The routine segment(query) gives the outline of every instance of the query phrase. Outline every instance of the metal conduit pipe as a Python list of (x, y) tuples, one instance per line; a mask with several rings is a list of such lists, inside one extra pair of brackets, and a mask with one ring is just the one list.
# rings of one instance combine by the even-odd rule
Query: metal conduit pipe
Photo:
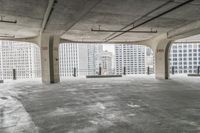
[[(146, 17), (152, 13), (158, 10), (172, 2), (174, 2), (174, 0), (170, 0), (161, 5), (157, 7), (149, 12), (148, 12), (142, 16), (138, 18), (132, 22), (120, 29), (119, 31), (121, 31), (130, 26), (134, 24), (140, 20)], [(116, 34), (117, 33), (113, 33), (111, 34), (104, 39), (106, 40), (112, 36)]]
[(42, 25), (40, 32), (41, 33), (45, 30), (48, 22), (53, 11), (54, 7), (57, 2), (56, 0), (49, 0), (48, 6), (45, 13), (43, 20)]
[(128, 30), (123, 31), (125, 32), (119, 33), (120, 34), (116, 35), (115, 36), (110, 38), (105, 41), (106, 42), (107, 42), (114, 39), (115, 38), (116, 38), (128, 32), (129, 31), (134, 29), (147, 23), (151, 21), (164, 15), (177, 9), (178, 8), (179, 8), (195, 0), (188, 0), (184, 2), (168, 10), (161, 13), (160, 14), (149, 19), (133, 27), (128, 29)]
[[(97, 29), (99, 30), (93, 29), (91, 29), (91, 31), (96, 32), (119, 32), (117, 33), (121, 32), (125, 32), (124, 31), (116, 30), (103, 30)], [(139, 31), (129, 31), (127, 32), (134, 33), (157, 33), (157, 30), (143, 31), (145, 30), (141, 31), (143, 30)]]

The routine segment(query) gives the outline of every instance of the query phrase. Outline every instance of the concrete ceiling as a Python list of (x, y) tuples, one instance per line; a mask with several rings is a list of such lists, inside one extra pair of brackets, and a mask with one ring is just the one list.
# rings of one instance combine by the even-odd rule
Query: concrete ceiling
[[(74, 41), (93, 42), (101, 42), (106, 40), (104, 39), (112, 33), (98, 32), (92, 32), (91, 28), (95, 29), (99, 28), (103, 30), (119, 30), (128, 24), (147, 13), (156, 8), (162, 4), (167, 2), (169, 0), (57, 0), (54, 6), (54, 9), (50, 15), (44, 30), (44, 32), (48, 32), (61, 35), (62, 38)], [(38, 36), (41, 30), (47, 8), (48, 8), (49, 0), (0, 0), (0, 16), (3, 16), (3, 20), (12, 21), (17, 20), (17, 23), (6, 23), (0, 22), (0, 36), (7, 36), (15, 35), (16, 38), (22, 38)], [(156, 33), (127, 33), (120, 36), (110, 41), (117, 41), (121, 42), (128, 41), (136, 41), (148, 39), (150, 38), (177, 28), (195, 21), (200, 20), (200, 0), (194, 0), (194, 1), (158, 18), (133, 30), (146, 30), (150, 31), (151, 29), (159, 31)], [(136, 25), (165, 11), (187, 0), (175, 0), (164, 7), (150, 14), (143, 19), (135, 23)]]
[(176, 40), (176, 42), (198, 42), (199, 44), (200, 40), (200, 34), (199, 34), (197, 35), (196, 35), (184, 38)]

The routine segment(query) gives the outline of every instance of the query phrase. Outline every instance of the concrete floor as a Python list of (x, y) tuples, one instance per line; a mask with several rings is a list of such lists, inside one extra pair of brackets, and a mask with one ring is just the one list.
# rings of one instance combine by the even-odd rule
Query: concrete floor
[[(17, 81), (10, 83), (0, 84), (0, 92), (1, 96), (0, 107), (5, 109), (1, 113), (0, 125), (5, 125), (0, 127), (0, 133), (8, 133), (12, 132), (11, 127), (8, 126), (10, 121), (6, 123), (5, 122), (7, 118), (8, 120), (10, 115), (6, 117), (5, 108), (1, 101), (9, 101), (5, 98), (16, 100), (12, 105), (24, 107), (18, 115), (16, 113), (12, 119), (19, 117), (20, 118), (15, 120), (22, 125), (13, 133), (37, 133), (35, 132), (44, 133), (200, 133), (200, 77), (174, 77), (170, 80), (157, 80), (152, 76), (141, 76), (137, 77), (128, 77), (104, 79), (85, 79), (81, 78), (75, 79), (68, 79), (58, 84), (48, 85), (41, 85), (40, 81), (36, 80), (32, 81)], [(26, 118), (26, 121), (17, 121), (21, 118), (22, 119)], [(7, 110), (11, 110), (11, 107), (7, 107)]]

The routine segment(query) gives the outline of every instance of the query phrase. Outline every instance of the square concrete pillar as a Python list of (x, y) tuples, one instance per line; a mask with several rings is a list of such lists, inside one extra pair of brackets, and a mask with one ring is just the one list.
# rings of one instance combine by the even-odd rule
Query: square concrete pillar
[(42, 78), (42, 82), (47, 84), (51, 83), (55, 83), (60, 82), (59, 69), (59, 55), (58, 51), (59, 49), (60, 37), (56, 35), (52, 35), (43, 33), (42, 35), (41, 33), (40, 40), (41, 56), (41, 60)]

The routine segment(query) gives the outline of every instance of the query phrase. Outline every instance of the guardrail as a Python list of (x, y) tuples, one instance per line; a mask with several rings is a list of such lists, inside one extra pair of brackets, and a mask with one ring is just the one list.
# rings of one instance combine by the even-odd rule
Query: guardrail
[[(175, 66), (171, 66), (170, 68), (170, 72), (172, 75), (177, 74), (183, 73), (188, 74), (198, 74), (199, 76), (200, 72), (200, 66), (195, 66), (195, 69), (194, 67), (190, 68), (192, 67), (180, 67), (182, 68), (178, 67), (180, 68), (175, 68)], [(189, 71), (193, 71), (192, 72), (188, 72)], [(182, 72), (177, 72), (180, 71)], [(183, 72), (186, 71), (187, 71), (187, 72)]]

